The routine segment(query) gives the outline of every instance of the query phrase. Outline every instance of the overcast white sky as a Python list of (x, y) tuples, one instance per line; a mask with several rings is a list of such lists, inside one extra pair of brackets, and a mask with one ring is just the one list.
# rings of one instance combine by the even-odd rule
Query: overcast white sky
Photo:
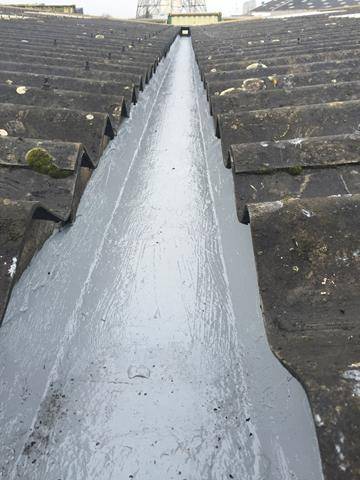
[[(58, 4), (75, 4), (80, 7), (84, 7), (85, 13), (97, 15), (108, 14), (115, 16), (127, 18), (134, 17), (136, 12), (137, 0), (64, 0), (9, 0), (0, 2), (1, 3), (10, 3), (14, 4), (19, 3), (35, 3)], [(243, 3), (243, 0), (207, 0), (208, 7), (208, 11), (222, 11), (224, 15), (229, 15), (235, 13), (242, 13), (238, 10)]]

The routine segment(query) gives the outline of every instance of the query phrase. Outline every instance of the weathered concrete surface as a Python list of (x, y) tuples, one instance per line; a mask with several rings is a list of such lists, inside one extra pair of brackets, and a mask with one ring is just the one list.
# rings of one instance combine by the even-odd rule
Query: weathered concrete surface
[[(332, 102), (356, 100), (360, 99), (360, 82), (341, 82), (334, 84), (322, 84), (303, 87), (271, 89), (269, 92), (266, 87), (266, 83), (258, 79), (252, 79), (251, 82), (245, 83), (242, 92), (241, 89), (234, 90), (228, 89), (228, 93), (221, 95), (211, 97), (211, 104), (212, 114), (216, 117), (218, 114), (244, 111), (261, 110), (293, 105), (295, 106), (325, 103)], [(274, 82), (278, 80), (275, 78)]]
[(22, 95), (18, 94), (18, 86), (14, 85), (0, 85), (0, 103), (26, 106), (34, 106), (55, 109), (63, 108), (91, 112), (98, 112), (107, 113), (111, 120), (112, 125), (117, 129), (120, 125), (122, 118), (128, 115), (129, 108), (126, 104), (124, 96), (118, 95), (105, 95), (98, 93), (80, 92), (46, 88), (32, 87), (26, 86)]
[(293, 107), (293, 106), (226, 114), (218, 115), (217, 124), (217, 133), (221, 137), (225, 165), (230, 168), (228, 156), (230, 146), (245, 143), (254, 143), (264, 141), (278, 141), (301, 138), (326, 136), (352, 133), (356, 132), (358, 126), (357, 117), (360, 104), (360, 100), (354, 101), (334, 102), (306, 105)]
[[(82, 144), (19, 138), (7, 136), (0, 138), (0, 188), (3, 198), (21, 201), (24, 197), (29, 201), (36, 201), (41, 203), (43, 207), (64, 222), (75, 217), (77, 207), (84, 189), (94, 167)], [(57, 170), (50, 175), (45, 175), (30, 166), (27, 160), (28, 152), (42, 152), (49, 155)]]
[(231, 175), (222, 167), (220, 143), (214, 136), (204, 93), (193, 58), (190, 39), (181, 39), (175, 44), (117, 138), (111, 144), (91, 180), (81, 202), (75, 224), (53, 236), (36, 257), (15, 288), (0, 335), (1, 470), (4, 478), (38, 480), (140, 479), (222, 480), (228, 478), (247, 480), (320, 480), (322, 475), (313, 421), (303, 390), (271, 354), (267, 344), (260, 309), (250, 232), (236, 220)]
[(85, 147), (90, 158), (94, 165), (97, 166), (99, 159), (110, 139), (114, 138), (114, 130), (109, 117), (106, 113), (90, 112), (74, 110), (69, 110), (60, 108), (56, 109), (46, 109), (33, 106), (25, 106), (10, 104), (1, 104), (0, 117), (0, 127), (6, 131), (9, 136), (16, 137), (51, 140), (55, 139), (66, 142), (82, 143)]
[(236, 204), (239, 220), (245, 223), (249, 222), (248, 212), (246, 208), (246, 204), (253, 203), (271, 202), (291, 198), (322, 197), (347, 194), (360, 192), (360, 164), (358, 148), (360, 137), (358, 133), (350, 134), (319, 137), (298, 138), (276, 142), (264, 142), (233, 145), (229, 148), (233, 175)]
[(360, 461), (359, 452), (360, 430), (359, 416), (360, 412), (359, 311), (360, 246), (358, 235), (360, 227), (360, 195), (335, 195), (330, 197), (291, 199), (284, 201), (251, 204), (249, 208), (262, 304), (267, 333), (272, 349), (278, 357), (305, 387), (308, 393), (316, 422), (325, 478), (331, 480), (355, 480), (360, 478)]
[(30, 262), (31, 257), (35, 252), (53, 232), (56, 223), (59, 219), (44, 208), (39, 202), (33, 201), (15, 201), (5, 198), (0, 198), (0, 297), (2, 301), (0, 303), (0, 324), (4, 315), (13, 285)]

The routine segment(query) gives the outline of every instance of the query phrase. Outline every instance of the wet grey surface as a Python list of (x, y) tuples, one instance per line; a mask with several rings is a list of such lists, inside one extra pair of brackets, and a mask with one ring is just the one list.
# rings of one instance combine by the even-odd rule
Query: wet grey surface
[(308, 403), (301, 387), (272, 356), (267, 345), (260, 309), (253, 255), (249, 229), (237, 223), (231, 175), (223, 167), (219, 142), (215, 137), (189, 39), (178, 39), (119, 135), (109, 147), (83, 197), (75, 224), (54, 235), (32, 262), (15, 289), (0, 334), (0, 420), (1, 436), (0, 459), (2, 477), (43, 480), (122, 479), (166, 479), (317, 480), (322, 478), (318, 448)]

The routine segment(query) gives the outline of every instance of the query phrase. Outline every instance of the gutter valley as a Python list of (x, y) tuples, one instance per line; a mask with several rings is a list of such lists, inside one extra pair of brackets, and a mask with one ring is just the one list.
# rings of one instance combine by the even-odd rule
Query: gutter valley
[(3, 477), (41, 480), (94, 479), (164, 479), (319, 480), (322, 476), (316, 437), (308, 403), (301, 387), (272, 355), (267, 344), (261, 314), (249, 227), (241, 226), (236, 219), (231, 175), (223, 167), (220, 144), (216, 138), (189, 38), (177, 40), (117, 138), (111, 144), (84, 194), (75, 224), (53, 236), (35, 258), (15, 288), (0, 335), (1, 471)]

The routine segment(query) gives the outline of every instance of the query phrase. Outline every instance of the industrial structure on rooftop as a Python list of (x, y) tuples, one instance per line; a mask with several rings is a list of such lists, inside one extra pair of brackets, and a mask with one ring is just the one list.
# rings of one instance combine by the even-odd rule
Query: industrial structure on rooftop
[(222, 14), (219, 12), (206, 12), (202, 13), (172, 13), (168, 15), (167, 23), (170, 25), (175, 25), (185, 27), (189, 27), (199, 25), (208, 25), (216, 23), (222, 21)]
[(168, 15), (171, 13), (183, 14), (198, 13), (203, 13), (207, 11), (206, 0), (139, 0), (137, 10), (137, 18), (167, 19)]

